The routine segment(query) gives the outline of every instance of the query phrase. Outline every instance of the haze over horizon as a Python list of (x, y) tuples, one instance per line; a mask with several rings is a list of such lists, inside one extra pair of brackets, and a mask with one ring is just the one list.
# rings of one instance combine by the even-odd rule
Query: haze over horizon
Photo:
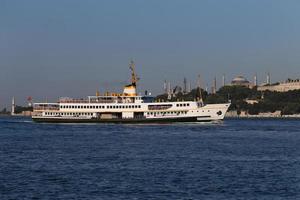
[(237, 75), (242, 74), (251, 81), (254, 74), (257, 73), (259, 82), (264, 82), (266, 73), (270, 71), (273, 82), (282, 81), (288, 78), (300, 78), (300, 1), (294, 0), (283, 1), (279, 0), (253, 0), (249, 1), (231, 0), (224, 1), (210, 0), (153, 0), (149, 1), (133, 0), (87, 0), (83, 1), (75, 0), (53, 0), (49, 1), (35, 0), (20, 1), (14, 0), (0, 0), (0, 108), (9, 107), (12, 96), (16, 96), (17, 104), (25, 104), (27, 96), (32, 96), (35, 101), (46, 100), (53, 101), (62, 96), (77, 97), (84, 97), (88, 95), (94, 95), (96, 90), (103, 92), (107, 90), (120, 92), (124, 83), (129, 82), (130, 74), (128, 66), (130, 59), (134, 59), (140, 79), (140, 92), (146, 89), (155, 94), (161, 93), (164, 80), (168, 80), (175, 84), (182, 84), (184, 77), (192, 81), (194, 86), (198, 73), (202, 76), (204, 85), (211, 85), (213, 79), (216, 75), (220, 86), (221, 76), (225, 73), (228, 82)]

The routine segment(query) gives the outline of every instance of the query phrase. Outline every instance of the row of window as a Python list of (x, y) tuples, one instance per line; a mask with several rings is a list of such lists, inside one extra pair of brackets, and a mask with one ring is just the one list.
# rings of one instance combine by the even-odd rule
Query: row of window
[[(80, 105), (81, 106), (71, 105), (61, 105), (60, 108), (63, 109), (105, 109), (105, 106), (94, 106), (96, 105), (90, 106), (88, 106), (84, 105), (86, 106)], [(141, 105), (123, 105), (121, 106), (106, 106), (107, 109), (120, 109), (137, 108), (141, 108)]]
[(46, 112), (45, 115), (52, 116), (91, 116), (94, 114), (92, 113), (58, 113)]
[[(52, 116), (91, 116), (94, 114), (92, 113), (65, 113), (49, 112), (45, 112), (45, 115)], [(176, 115), (183, 114), (187, 114), (187, 111), (173, 111), (175, 112), (171, 111), (173, 112), (147, 112), (147, 115), (157, 115), (174, 114), (178, 114)]]
[(158, 115), (174, 114), (178, 114), (176, 115), (183, 114), (187, 114), (187, 111), (171, 111), (169, 112), (147, 112), (147, 115), (155, 115), (153, 116)]
[(181, 104), (176, 104), (177, 107), (187, 107), (191, 105), (188, 103), (179, 103)]

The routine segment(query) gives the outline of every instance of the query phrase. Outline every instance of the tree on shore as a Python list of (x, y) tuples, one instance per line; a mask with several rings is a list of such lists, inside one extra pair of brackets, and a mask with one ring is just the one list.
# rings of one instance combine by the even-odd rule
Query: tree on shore
[[(234, 110), (238, 112), (244, 111), (248, 113), (253, 115), (265, 112), (270, 112), (281, 111), (282, 114), (296, 114), (300, 113), (300, 90), (296, 90), (284, 92), (264, 91), (258, 91), (256, 87), (251, 89), (247, 87), (243, 86), (224, 86), (219, 89), (216, 94), (210, 94), (205, 91), (201, 88), (202, 97), (205, 103), (224, 103), (229, 101), (230, 99), (231, 103), (230, 110)], [(174, 97), (172, 97), (171, 101), (184, 100), (192, 100), (199, 99), (199, 89), (193, 89), (190, 93), (186, 94), (179, 93)], [(160, 95), (156, 97), (156, 100), (164, 101), (168, 101), (167, 95)], [(251, 104), (247, 103), (247, 100), (253, 100), (257, 102)]]

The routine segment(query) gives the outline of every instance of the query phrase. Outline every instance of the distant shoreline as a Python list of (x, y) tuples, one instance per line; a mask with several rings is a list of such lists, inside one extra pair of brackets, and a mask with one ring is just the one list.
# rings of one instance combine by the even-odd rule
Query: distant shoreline
[(248, 119), (263, 119), (261, 120), (268, 119), (287, 119), (287, 120), (291, 119), (300, 120), (300, 116), (226, 116), (225, 119), (241, 119), (239, 120)]

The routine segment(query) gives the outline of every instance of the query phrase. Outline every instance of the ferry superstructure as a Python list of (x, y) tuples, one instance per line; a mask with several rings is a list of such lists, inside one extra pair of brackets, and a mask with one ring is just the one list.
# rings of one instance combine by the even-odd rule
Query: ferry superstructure
[(122, 94), (110, 94), (90, 96), (86, 99), (81, 99), (61, 98), (57, 103), (35, 103), (32, 118), (35, 122), (76, 123), (142, 123), (185, 122), (195, 122), (208, 121), (223, 120), (226, 113), (231, 103), (217, 104), (205, 104), (201, 101), (184, 101), (162, 102), (149, 102), (148, 98), (138, 95), (136, 88), (138, 80), (135, 71), (135, 66), (132, 61), (130, 65), (131, 73), (131, 84), (125, 86)]

